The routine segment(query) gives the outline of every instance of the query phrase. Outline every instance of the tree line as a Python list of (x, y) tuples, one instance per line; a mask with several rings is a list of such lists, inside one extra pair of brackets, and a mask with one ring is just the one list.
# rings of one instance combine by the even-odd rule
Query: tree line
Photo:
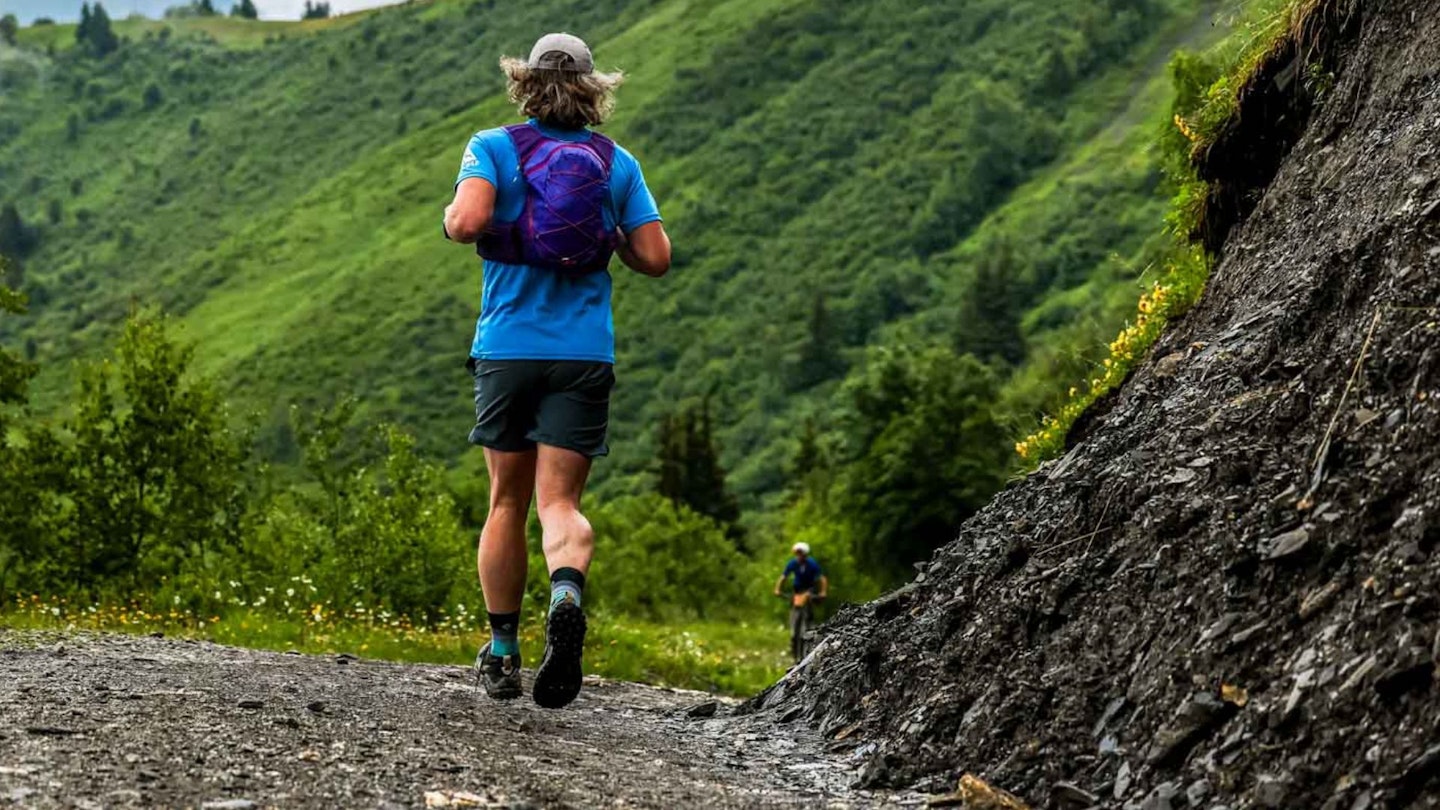
[[(419, 456), (413, 436), (392, 425), (363, 425), (353, 399), (316, 409), (292, 408), (291, 425), (299, 459), (291, 466), (273, 467), (258, 456), (252, 421), (231, 412), (209, 379), (192, 372), (193, 348), (175, 339), (173, 324), (159, 314), (138, 310), (128, 318), (111, 357), (78, 365), (69, 405), (55, 418), (29, 412), (27, 387), (39, 368), (32, 360), (0, 346), (0, 594), (64, 596), (79, 602), (137, 602), (162, 609), (217, 615), (240, 601), (255, 607), (305, 581), (304, 599), (330, 610), (360, 606), (426, 623), (480, 597), (468, 559), (484, 512), (484, 473), (457, 477)], [(601, 557), (590, 601), (611, 612), (657, 619), (692, 618), (751, 611), (764, 601), (753, 591), (761, 578), (720, 523), (663, 494), (651, 492), (617, 499), (593, 511)], [(709, 561), (713, 566), (657, 573), (653, 560), (681, 556)], [(24, 296), (0, 285), (0, 314), (24, 313)], [(547, 589), (536, 536), (531, 584), (540, 595)]]

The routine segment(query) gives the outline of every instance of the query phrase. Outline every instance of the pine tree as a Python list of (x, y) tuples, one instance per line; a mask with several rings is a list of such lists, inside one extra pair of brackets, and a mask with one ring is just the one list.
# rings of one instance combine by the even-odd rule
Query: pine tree
[(819, 496), (825, 491), (833, 478), (833, 457), (829, 443), (813, 417), (807, 417), (804, 421), (796, 450), (785, 466), (786, 486), (787, 497), (793, 502), (806, 495)]
[(88, 47), (92, 22), (92, 15), (89, 3), (85, 1), (82, 5), (81, 13), (79, 22), (75, 30), (76, 43), (83, 47)]
[(252, 0), (240, 0), (240, 2), (233, 5), (230, 13), (232, 17), (254, 20), (258, 18), (258, 11)]
[(32, 251), (37, 241), (34, 230), (24, 223), (14, 203), (6, 203), (0, 210), (0, 254), (21, 259)]
[(999, 241), (987, 245), (975, 270), (974, 278), (958, 310), (956, 322), (956, 345), (960, 353), (970, 353), (986, 361), (1017, 365), (1025, 358), (1025, 343), (1019, 327), (1023, 304), (1017, 265), (1012, 248), (1007, 242)]
[(5, 14), (0, 20), (0, 40), (10, 45), (16, 45), (16, 36), (18, 29), (18, 20), (14, 14)]
[(661, 495), (698, 513), (711, 518), (726, 527), (727, 534), (734, 540), (741, 536), (737, 525), (740, 515), (739, 503), (726, 486), (724, 470), (720, 463), (718, 446), (714, 438), (709, 403), (707, 399), (698, 406), (693, 406), (665, 417), (660, 424), (658, 440), (659, 449), (657, 490)]
[(790, 381), (791, 390), (803, 390), (840, 375), (845, 370), (844, 362), (840, 352), (841, 344), (827, 307), (824, 294), (817, 291), (813, 299), (806, 337), (800, 349), (795, 368)]
[(85, 40), (94, 55), (102, 57), (116, 50), (119, 45), (119, 40), (114, 31), (109, 17), (102, 4), (97, 2), (91, 11), (87, 25), (82, 22), (86, 29), (87, 33)]

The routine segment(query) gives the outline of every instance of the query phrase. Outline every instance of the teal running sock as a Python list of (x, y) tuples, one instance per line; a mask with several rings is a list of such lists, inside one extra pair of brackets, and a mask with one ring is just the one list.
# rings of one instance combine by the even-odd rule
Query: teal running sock
[(581, 605), (583, 588), (585, 581), (585, 575), (577, 569), (566, 567), (555, 570), (551, 575), (551, 593), (550, 608), (552, 612), (556, 605), (567, 599), (577, 606)]
[(491, 635), (490, 651), (495, 656), (517, 655), (519, 650), (518, 639), (518, 631), (519, 611), (505, 613), (488, 613)]

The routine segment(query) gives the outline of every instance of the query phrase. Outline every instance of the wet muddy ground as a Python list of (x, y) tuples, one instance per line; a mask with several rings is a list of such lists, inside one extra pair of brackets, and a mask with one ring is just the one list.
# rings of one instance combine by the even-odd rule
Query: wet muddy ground
[(809, 728), (731, 715), (731, 706), (703, 694), (591, 679), (573, 706), (549, 712), (524, 699), (500, 705), (483, 698), (466, 667), (400, 664), (334, 656), (313, 656), (245, 650), (192, 641), (146, 637), (36, 634), (0, 630), (0, 803), (31, 807), (382, 807), (461, 806), (501, 807), (869, 807), (907, 804), (906, 795), (851, 790), (853, 760), (825, 752)]

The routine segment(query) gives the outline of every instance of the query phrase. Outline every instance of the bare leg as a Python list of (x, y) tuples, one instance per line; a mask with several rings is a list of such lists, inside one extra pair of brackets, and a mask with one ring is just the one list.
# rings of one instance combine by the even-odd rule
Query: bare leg
[(580, 502), (592, 461), (580, 453), (542, 444), (538, 448), (535, 476), (538, 512), (543, 529), (543, 547), (549, 572), (568, 567), (587, 574), (593, 553), (594, 537), (590, 523), (580, 511)]
[[(542, 444), (538, 448), (536, 475), (537, 506), (543, 529), (543, 545), (548, 568), (553, 576), (561, 568), (577, 569), (582, 575), (588, 572), (593, 550), (593, 531), (588, 521), (578, 510), (591, 461), (582, 454)], [(575, 584), (575, 579), (566, 577), (558, 581), (552, 579), (552, 605), (546, 624), (546, 651), (536, 674), (532, 689), (535, 702), (544, 708), (558, 708), (569, 704), (580, 692), (583, 676), (581, 661), (587, 623), (578, 601), (563, 596), (578, 596), (578, 591), (566, 591), (565, 586)]]
[(492, 613), (510, 613), (520, 609), (526, 581), (528, 564), (525, 531), (529, 507), (535, 488), (537, 454), (535, 450), (520, 452), (503, 452), (486, 448), (484, 452), (490, 477), (490, 508), (479, 542), (477, 566), (487, 610)]

